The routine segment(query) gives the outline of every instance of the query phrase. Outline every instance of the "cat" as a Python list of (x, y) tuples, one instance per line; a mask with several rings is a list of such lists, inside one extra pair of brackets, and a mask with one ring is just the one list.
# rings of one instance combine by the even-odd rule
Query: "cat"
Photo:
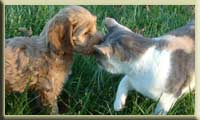
[(128, 28), (118, 23), (115, 19), (111, 18), (106, 18), (105, 21), (106, 28), (108, 32), (105, 36), (102, 43), (94, 46), (96, 53), (96, 57), (98, 65), (107, 71), (114, 74), (125, 74), (119, 84), (114, 103), (114, 110), (118, 111), (122, 110), (125, 105), (126, 100), (128, 91), (133, 90), (137, 91), (143, 95), (148, 97), (158, 102), (153, 114), (159, 114), (164, 115), (168, 113), (168, 112), (182, 95), (194, 89), (195, 85), (195, 30), (194, 21), (184, 26), (179, 28), (159, 37), (153, 38), (146, 38), (139, 34), (134, 33)]

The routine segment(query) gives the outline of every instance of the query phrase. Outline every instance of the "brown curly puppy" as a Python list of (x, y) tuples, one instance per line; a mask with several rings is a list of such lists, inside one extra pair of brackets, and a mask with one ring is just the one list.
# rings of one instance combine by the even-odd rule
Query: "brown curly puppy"
[(58, 114), (57, 97), (60, 93), (62, 89), (64, 82), (67, 78), (70, 73), (71, 68), (72, 64), (73, 51), (79, 52), (85, 54), (89, 54), (93, 52), (93, 45), (98, 43), (101, 39), (101, 35), (96, 31), (96, 16), (94, 16), (88, 11), (82, 7), (78, 6), (70, 6), (61, 10), (50, 20), (48, 22), (39, 36), (27, 37), (16, 37), (6, 40), (5, 53), (5, 87), (7, 93), (12, 92), (23, 92), (28, 84), (30, 89), (37, 91), (41, 97), (41, 101), (43, 105), (49, 105), (52, 109), (51, 114)]

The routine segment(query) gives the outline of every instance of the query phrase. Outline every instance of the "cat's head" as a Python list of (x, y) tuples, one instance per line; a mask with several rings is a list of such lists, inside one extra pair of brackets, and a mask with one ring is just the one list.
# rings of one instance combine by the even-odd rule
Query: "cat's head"
[(114, 73), (125, 73), (131, 63), (137, 60), (144, 52), (145, 41), (143, 36), (133, 33), (130, 29), (122, 25), (121, 25), (115, 20), (111, 18), (106, 18), (105, 21), (106, 28), (108, 32), (104, 38), (103, 42), (101, 44), (97, 45), (95, 45), (96, 55), (97, 62), (99, 65), (100, 66), (109, 72)]

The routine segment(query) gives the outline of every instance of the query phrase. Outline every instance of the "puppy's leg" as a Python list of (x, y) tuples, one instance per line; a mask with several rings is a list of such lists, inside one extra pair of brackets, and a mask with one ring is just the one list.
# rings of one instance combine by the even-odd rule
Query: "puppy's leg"
[(41, 100), (43, 105), (46, 106), (50, 107), (51, 111), (50, 115), (51, 114), (58, 114), (57, 98), (57, 94), (56, 96), (55, 91), (41, 91), (40, 94)]
[(166, 115), (170, 109), (175, 103), (177, 100), (177, 96), (176, 98), (173, 94), (163, 93), (162, 96), (161, 96), (159, 101), (153, 114), (160, 115)]
[(129, 79), (126, 75), (121, 81), (118, 87), (118, 88), (114, 104), (114, 110), (116, 111), (120, 111), (123, 107), (125, 104), (127, 96), (127, 94), (130, 89), (130, 84), (128, 80)]
[(59, 114), (58, 104), (57, 103), (57, 99), (52, 106), (51, 104), (51, 113), (49, 114), (54, 115)]
[(64, 79), (60, 80), (61, 81), (57, 80), (56, 82), (56, 79), (53, 83), (55, 84), (52, 84), (52, 89), (48, 91), (46, 90), (41, 91), (41, 95), (40, 93), (42, 103), (44, 104), (42, 105), (49, 105), (51, 108), (51, 114), (57, 114), (59, 113), (58, 108), (57, 102), (57, 98), (59, 95), (63, 87), (64, 81)]

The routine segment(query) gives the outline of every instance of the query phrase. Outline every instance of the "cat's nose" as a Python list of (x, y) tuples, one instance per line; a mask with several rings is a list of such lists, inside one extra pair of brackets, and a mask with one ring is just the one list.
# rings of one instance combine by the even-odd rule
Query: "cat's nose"
[(99, 60), (97, 60), (97, 64), (101, 66), (102, 66), (102, 62)]

